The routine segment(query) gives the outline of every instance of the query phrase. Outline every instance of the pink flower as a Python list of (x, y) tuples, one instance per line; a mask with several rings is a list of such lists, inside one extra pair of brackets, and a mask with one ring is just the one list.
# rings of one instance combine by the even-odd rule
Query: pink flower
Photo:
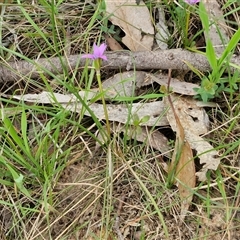
[(191, 5), (193, 5), (201, 1), (199, 0), (185, 0), (185, 2)]
[(82, 58), (88, 58), (93, 60), (100, 59), (107, 60), (107, 58), (104, 54), (105, 51), (107, 47), (108, 46), (104, 43), (103, 43), (99, 46), (96, 45), (96, 43), (94, 43), (93, 48), (93, 54), (86, 54), (82, 55)]

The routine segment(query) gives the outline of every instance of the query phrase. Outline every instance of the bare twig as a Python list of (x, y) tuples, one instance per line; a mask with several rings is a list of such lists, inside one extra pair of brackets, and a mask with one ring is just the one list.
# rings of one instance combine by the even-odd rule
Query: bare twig
[[(110, 69), (119, 69), (126, 70), (135, 69), (139, 70), (156, 69), (169, 69), (190, 70), (189, 65), (201, 71), (205, 72), (211, 70), (208, 62), (204, 55), (180, 49), (173, 49), (169, 50), (136, 52), (123, 51), (115, 52), (107, 52), (108, 61), (103, 62), (103, 67)], [(27, 61), (23, 60), (16, 62), (10, 62), (8, 63), (3, 61), (0, 66), (0, 82), (8, 82), (17, 81), (21, 79), (36, 78), (40, 76), (40, 73), (50, 74), (59, 74), (63, 72), (64, 67), (68, 67), (69, 70), (74, 69), (77, 67), (84, 67), (86, 63), (86, 59), (81, 59), (81, 55), (71, 55), (61, 59), (57, 57), (49, 58), (41, 58), (35, 61), (31, 60)], [(240, 56), (233, 55), (231, 62), (237, 65), (240, 65)], [(92, 66), (91, 60), (87, 60), (90, 66)]]

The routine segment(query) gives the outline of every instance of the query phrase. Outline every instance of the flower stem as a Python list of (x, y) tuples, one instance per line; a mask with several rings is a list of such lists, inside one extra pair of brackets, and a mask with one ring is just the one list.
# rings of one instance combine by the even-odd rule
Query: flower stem
[(185, 48), (188, 43), (188, 37), (189, 25), (191, 10), (190, 12), (190, 7), (188, 7), (186, 11), (186, 23), (185, 30), (185, 34), (184, 39), (185, 37), (184, 41), (185, 45), (184, 43), (185, 46)]
[(108, 113), (105, 100), (104, 95), (104, 94), (102, 86), (101, 77), (100, 70), (98, 69), (96, 69), (96, 75), (98, 83), (99, 89), (100, 95), (101, 93), (101, 97), (104, 113), (106, 122), (107, 134), (108, 140), (110, 140), (110, 137), (111, 133), (109, 120)]

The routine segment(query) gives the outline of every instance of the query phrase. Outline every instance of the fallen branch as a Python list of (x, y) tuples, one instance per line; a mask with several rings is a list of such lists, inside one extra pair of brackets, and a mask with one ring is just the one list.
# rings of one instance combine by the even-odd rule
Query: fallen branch
[[(170, 49), (170, 50), (134, 52), (125, 51), (113, 52), (109, 52), (105, 55), (108, 57), (108, 61), (103, 62), (103, 67), (109, 69), (129, 70), (132, 69), (142, 70), (153, 69), (167, 69), (190, 70), (189, 65), (203, 72), (210, 71), (211, 69), (209, 64), (204, 55), (180, 49)], [(0, 82), (7, 82), (18, 81), (21, 79), (35, 78), (39, 77), (41, 72), (49, 75), (62, 73), (64, 68), (63, 63), (70, 70), (79, 67), (84, 67), (86, 63), (86, 59), (81, 59), (81, 55), (69, 55), (71, 56), (59, 58), (58, 57), (48, 58), (41, 58), (35, 61), (31, 60), (27, 61), (23, 60), (16, 62), (2, 62), (0, 68)], [(231, 60), (232, 64), (240, 65), (240, 56), (234, 55)], [(89, 62), (89, 66), (92, 66), (90, 59)]]

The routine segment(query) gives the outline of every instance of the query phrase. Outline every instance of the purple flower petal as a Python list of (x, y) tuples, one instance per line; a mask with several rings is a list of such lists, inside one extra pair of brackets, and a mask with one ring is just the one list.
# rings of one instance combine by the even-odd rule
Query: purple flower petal
[(95, 44), (97, 43), (94, 43), (93, 48), (93, 54), (95, 59), (96, 59), (100, 56), (99, 47)]
[(103, 55), (107, 47), (108, 46), (104, 43), (102, 43), (99, 47), (99, 52), (101, 56)]
[(185, 0), (185, 2), (191, 5), (193, 5), (201, 1), (199, 0)]
[(107, 57), (104, 55), (103, 54), (100, 58), (107, 61)]
[(105, 51), (107, 47), (108, 46), (104, 43), (103, 43), (99, 46), (95, 45), (97, 44), (95, 42), (93, 45), (93, 54), (86, 54), (82, 55), (82, 58), (88, 58), (93, 60), (98, 59), (108, 60), (107, 59), (107, 58), (104, 54)]
[(94, 55), (92, 54), (85, 54), (80, 57), (85, 58), (94, 59)]
[(95, 58), (95, 59), (100, 58), (105, 59), (104, 54), (105, 51), (107, 47), (108, 46), (104, 43), (103, 43), (98, 47), (94, 42), (93, 50), (93, 54)]

